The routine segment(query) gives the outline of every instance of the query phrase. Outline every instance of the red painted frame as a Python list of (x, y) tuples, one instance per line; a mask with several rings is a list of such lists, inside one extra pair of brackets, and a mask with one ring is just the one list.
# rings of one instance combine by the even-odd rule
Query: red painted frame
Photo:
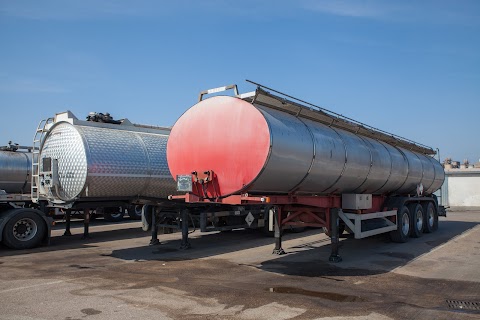
[[(224, 198), (208, 199), (200, 197), (192, 193), (186, 193), (185, 195), (171, 196), (168, 199), (175, 200), (183, 200), (187, 203), (196, 204), (214, 203), (232, 205), (245, 205), (249, 204), (254, 205), (267, 205), (276, 206), (281, 226), (310, 227), (325, 227), (330, 229), (330, 209), (335, 208), (341, 208), (341, 197), (337, 195), (318, 196), (296, 195), (286, 195), (252, 196), (247, 194), (233, 195)], [(372, 198), (372, 208), (367, 210), (350, 211), (359, 214), (384, 211), (383, 204), (387, 197), (375, 195)]]

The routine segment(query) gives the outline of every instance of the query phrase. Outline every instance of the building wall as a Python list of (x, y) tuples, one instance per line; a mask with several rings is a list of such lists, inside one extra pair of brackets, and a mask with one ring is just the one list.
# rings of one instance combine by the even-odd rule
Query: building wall
[(454, 207), (480, 207), (480, 169), (474, 168), (476, 169), (457, 169), (445, 170), (445, 181), (440, 194), (441, 196), (441, 204), (445, 206)]

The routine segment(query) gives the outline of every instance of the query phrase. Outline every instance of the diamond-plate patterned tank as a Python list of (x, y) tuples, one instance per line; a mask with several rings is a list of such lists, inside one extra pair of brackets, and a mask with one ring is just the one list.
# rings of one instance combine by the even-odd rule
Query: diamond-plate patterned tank
[(169, 195), (176, 193), (176, 184), (169, 171), (166, 159), (166, 146), (168, 135), (145, 132), (137, 132), (132, 130), (107, 128), (98, 126), (85, 126), (63, 122), (59, 122), (52, 127), (45, 139), (40, 152), (40, 174), (44, 171), (42, 158), (56, 159), (58, 166), (58, 180), (57, 187), (45, 188), (48, 198), (60, 201), (68, 202), (82, 198), (119, 198), (148, 197), (165, 198)]

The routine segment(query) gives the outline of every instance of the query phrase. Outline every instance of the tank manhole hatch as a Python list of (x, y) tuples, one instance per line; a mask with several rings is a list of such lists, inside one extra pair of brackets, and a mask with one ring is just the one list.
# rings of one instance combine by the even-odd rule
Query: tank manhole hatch
[(469, 301), (453, 300), (446, 300), (447, 306), (451, 309), (469, 311), (480, 312), (480, 302)]

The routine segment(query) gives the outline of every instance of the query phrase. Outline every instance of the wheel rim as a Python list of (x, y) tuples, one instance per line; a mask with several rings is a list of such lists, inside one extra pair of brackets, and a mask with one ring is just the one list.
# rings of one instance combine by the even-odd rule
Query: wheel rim
[(431, 207), (428, 211), (428, 225), (431, 227), (433, 227), (434, 223), (434, 211)]
[(118, 218), (123, 217), (123, 214), (121, 213), (114, 213), (109, 215), (113, 218)]
[(137, 205), (134, 207), (135, 215), (136, 215), (140, 217), (142, 213), (142, 207), (141, 205)]
[(402, 232), (404, 235), (408, 235), (410, 226), (409, 217), (407, 213), (405, 213), (402, 218)]
[(24, 218), (19, 220), (14, 224), (13, 229), (13, 234), (15, 238), (16, 239), (20, 241), (28, 241), (34, 238), (37, 233), (38, 229), (37, 224), (32, 219), (28, 218)]
[(422, 230), (423, 228), (423, 215), (421, 211), (422, 210), (417, 210), (416, 213), (416, 226), (417, 230)]

